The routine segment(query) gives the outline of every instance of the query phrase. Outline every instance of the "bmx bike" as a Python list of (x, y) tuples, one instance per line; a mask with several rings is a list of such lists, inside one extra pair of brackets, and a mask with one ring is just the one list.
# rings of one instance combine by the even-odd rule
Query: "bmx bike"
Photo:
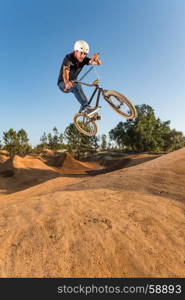
[(76, 113), (73, 118), (73, 121), (75, 126), (78, 130), (80, 132), (87, 136), (95, 136), (98, 131), (98, 127), (96, 121), (101, 119), (101, 116), (96, 112), (102, 107), (98, 105), (100, 101), (100, 96), (102, 95), (105, 101), (118, 113), (124, 117), (128, 119), (131, 119), (136, 117), (137, 116), (137, 112), (135, 107), (129, 99), (124, 95), (116, 91), (112, 90), (106, 90), (102, 88), (99, 84), (100, 81), (99, 76), (96, 71), (95, 71), (98, 76), (98, 79), (94, 80), (91, 84), (80, 81), (85, 77), (85, 75), (95, 68), (93, 65), (88, 71), (81, 79), (81, 80), (75, 80), (72, 82), (92, 87), (94, 87), (94, 90), (88, 102), (88, 105), (90, 105), (96, 93), (97, 93), (95, 108), (94, 112), (92, 114), (88, 114), (85, 110), (81, 112)]

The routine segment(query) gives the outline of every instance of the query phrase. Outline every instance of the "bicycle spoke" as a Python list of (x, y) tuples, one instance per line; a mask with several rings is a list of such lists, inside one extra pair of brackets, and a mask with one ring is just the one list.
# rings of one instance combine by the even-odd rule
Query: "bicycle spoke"
[(110, 104), (112, 108), (118, 112), (118, 113), (127, 118), (130, 119), (137, 116), (137, 112), (134, 106), (128, 98), (122, 94), (119, 93), (115, 91), (109, 91), (108, 89), (104, 95), (105, 100)]
[(111, 103), (113, 104), (115, 108), (123, 112), (124, 113), (130, 114), (131, 110), (130, 112), (130, 107), (124, 103), (121, 102), (117, 97), (113, 96), (111, 96), (110, 99)]
[(95, 122), (88, 117), (81, 113), (75, 115), (74, 122), (78, 130), (84, 134), (88, 136), (92, 136), (96, 134), (97, 130), (97, 126)]

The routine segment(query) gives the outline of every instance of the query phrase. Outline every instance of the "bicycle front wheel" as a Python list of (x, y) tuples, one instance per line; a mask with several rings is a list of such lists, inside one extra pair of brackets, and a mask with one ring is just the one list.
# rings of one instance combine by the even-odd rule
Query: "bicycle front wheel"
[(75, 126), (78, 130), (80, 132), (87, 136), (93, 136), (97, 134), (98, 128), (96, 122), (83, 113), (78, 113), (74, 115), (73, 121)]
[(108, 90), (103, 94), (104, 98), (115, 111), (123, 116), (128, 119), (129, 119), (133, 118), (137, 116), (137, 112), (135, 107), (132, 103), (126, 96), (122, 94), (112, 90)]

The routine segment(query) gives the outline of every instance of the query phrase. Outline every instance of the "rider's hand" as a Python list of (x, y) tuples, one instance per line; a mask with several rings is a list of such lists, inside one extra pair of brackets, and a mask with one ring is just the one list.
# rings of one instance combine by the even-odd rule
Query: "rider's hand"
[(94, 65), (98, 65), (102, 64), (101, 60), (99, 58), (100, 53), (99, 55), (99, 53), (95, 53), (95, 55), (94, 53), (91, 59), (91, 64)]
[(68, 81), (65, 85), (65, 90), (69, 90), (68, 89), (72, 88), (73, 84), (71, 81)]

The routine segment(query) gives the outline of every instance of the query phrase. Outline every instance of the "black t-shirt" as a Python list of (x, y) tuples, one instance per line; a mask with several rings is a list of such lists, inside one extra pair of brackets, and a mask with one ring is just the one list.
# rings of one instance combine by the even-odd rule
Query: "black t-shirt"
[(74, 53), (73, 52), (66, 55), (61, 66), (57, 84), (59, 84), (62, 80), (63, 82), (63, 66), (68, 66), (70, 69), (69, 76), (69, 80), (75, 80), (82, 69), (84, 65), (88, 65), (90, 58), (89, 57), (85, 57), (83, 61), (81, 62), (78, 61), (74, 55)]

